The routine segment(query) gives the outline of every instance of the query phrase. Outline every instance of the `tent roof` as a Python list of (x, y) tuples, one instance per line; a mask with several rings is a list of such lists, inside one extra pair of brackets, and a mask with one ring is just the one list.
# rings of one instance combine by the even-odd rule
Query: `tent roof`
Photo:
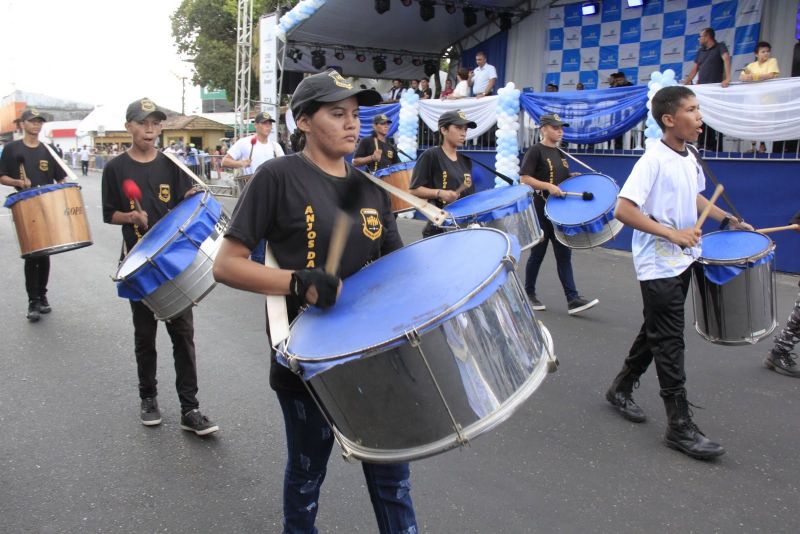
[[(289, 32), (286, 39), (287, 48), (297, 48), (303, 52), (303, 58), (295, 63), (287, 57), (284, 66), (286, 70), (313, 72), (319, 71), (311, 66), (311, 50), (318, 48), (326, 50), (327, 66), (340, 65), (347, 76), (376, 77), (372, 57), (383, 51), (386, 56), (387, 70), (379, 75), (385, 78), (417, 78), (423, 76), (423, 67), (414, 67), (411, 63), (412, 57), (439, 58), (448, 48), (471, 35), (489, 27), (497, 28), (496, 24), (488, 19), (484, 10), (508, 11), (524, 17), (538, 5), (547, 4), (552, 0), (477, 0), (471, 3), (477, 10), (477, 24), (468, 28), (463, 23), (462, 2), (456, 2), (457, 10), (452, 14), (447, 13), (441, 3), (436, 3), (434, 19), (423, 21), (420, 16), (420, 8), (417, 2), (407, 7), (398, 0), (392, 0), (390, 10), (382, 14), (376, 13), (374, 0), (351, 0), (341, 1), (329, 0), (311, 17)], [(336, 60), (332, 54), (337, 47), (345, 52), (345, 60)], [(354, 58), (356, 51), (363, 52), (368, 58), (360, 64)], [(400, 68), (392, 63), (393, 55), (400, 55), (404, 60)]]

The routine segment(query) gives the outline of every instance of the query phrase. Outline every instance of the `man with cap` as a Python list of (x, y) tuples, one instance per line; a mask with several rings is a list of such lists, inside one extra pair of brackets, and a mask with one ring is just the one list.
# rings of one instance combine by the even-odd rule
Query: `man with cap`
[[(47, 149), (39, 140), (39, 134), (46, 119), (44, 115), (34, 108), (24, 110), (17, 122), (23, 131), (23, 138), (9, 143), (5, 147), (0, 158), (0, 183), (14, 188), (18, 191), (40, 186), (63, 182), (66, 174)], [(51, 309), (46, 296), (50, 267), (49, 256), (34, 258), (25, 258), (24, 269), (28, 300), (27, 319), (31, 322), (37, 322), (42, 314), (50, 313)]]
[(374, 172), (400, 162), (396, 147), (386, 138), (392, 122), (385, 114), (379, 114), (372, 118), (373, 130), (371, 135), (364, 138), (360, 141), (353, 158), (352, 164), (358, 167), (366, 165), (370, 172)]
[(546, 306), (537, 298), (536, 287), (537, 276), (547, 250), (548, 242), (552, 242), (557, 265), (557, 270), (565, 295), (570, 315), (577, 314), (598, 304), (598, 299), (588, 300), (580, 296), (576, 289), (571, 262), (571, 249), (556, 239), (552, 223), (546, 216), (544, 212), (546, 198), (550, 195), (565, 196), (559, 187), (560, 182), (579, 173), (570, 173), (567, 159), (559, 147), (563, 136), (563, 128), (570, 126), (561, 120), (558, 114), (545, 114), (540, 117), (540, 129), (541, 141), (530, 148), (524, 157), (520, 171), (520, 182), (530, 186), (540, 193), (534, 197), (534, 204), (545, 238), (532, 248), (526, 267), (525, 289), (534, 310), (545, 310)]
[[(476, 128), (477, 124), (466, 117), (463, 111), (458, 109), (445, 112), (439, 117), (438, 128), (441, 141), (440, 146), (427, 149), (418, 159), (411, 178), (410, 192), (420, 198), (425, 199), (441, 208), (463, 197), (475, 192), (472, 176), (472, 162), (456, 150), (465, 144), (467, 128)], [(423, 237), (430, 237), (443, 231), (429, 222), (423, 230)]]
[[(110, 161), (103, 169), (102, 184), (103, 219), (105, 223), (121, 225), (123, 239), (121, 261), (150, 228), (185, 198), (199, 191), (185, 174), (155, 147), (167, 114), (152, 101), (144, 97), (133, 102), (127, 107), (125, 127), (133, 139), (130, 148)], [(196, 395), (198, 391), (192, 308), (165, 323), (172, 342), (177, 391), (181, 407), (180, 427), (201, 436), (216, 432), (219, 428), (200, 412)], [(135, 350), (139, 381), (140, 409), (140, 422), (146, 426), (159, 425), (162, 419), (157, 400), (157, 357), (156, 346), (157, 322), (152, 311), (143, 302), (130, 300), (133, 319)], [(129, 179), (136, 183), (141, 192), (139, 204), (125, 195), (122, 182)]]

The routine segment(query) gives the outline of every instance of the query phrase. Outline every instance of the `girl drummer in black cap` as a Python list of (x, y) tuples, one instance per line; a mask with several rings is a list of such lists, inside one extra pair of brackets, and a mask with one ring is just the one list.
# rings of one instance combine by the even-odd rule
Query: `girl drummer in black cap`
[[(420, 198), (427, 199), (441, 208), (450, 203), (475, 192), (472, 180), (472, 162), (456, 150), (465, 144), (467, 128), (477, 128), (476, 123), (468, 119), (462, 110), (452, 110), (442, 114), (438, 121), (438, 125), (441, 142), (440, 146), (427, 149), (418, 159), (411, 179), (410, 192)], [(423, 230), (423, 237), (434, 235), (443, 231), (429, 222)]]
[[(339, 274), (344, 279), (371, 261), (402, 246), (387, 195), (344, 160), (345, 156), (354, 151), (359, 131), (358, 105), (374, 105), (380, 103), (380, 95), (372, 90), (359, 90), (332, 69), (303, 79), (292, 97), (291, 107), (297, 126), (292, 143), (301, 151), (289, 156), (268, 161), (260, 167), (239, 201), (214, 265), (214, 274), (217, 280), (232, 287), (266, 295), (285, 295), (290, 321), (306, 305), (328, 307), (334, 304), (342, 285), (340, 278), (319, 268), (325, 264), (334, 223), (341, 206), (356, 222), (348, 235)], [(299, 377), (278, 363), (273, 352), (271, 359), (270, 384), (276, 392), (284, 417), (288, 454), (284, 478), (284, 532), (314, 532), (320, 490), (333, 444), (332, 430)], [(363, 469), (380, 532), (416, 532), (416, 521), (410, 494), (409, 464), (364, 464)], [(265, 267), (248, 260), (251, 248), (261, 239), (266, 239), (280, 268)]]

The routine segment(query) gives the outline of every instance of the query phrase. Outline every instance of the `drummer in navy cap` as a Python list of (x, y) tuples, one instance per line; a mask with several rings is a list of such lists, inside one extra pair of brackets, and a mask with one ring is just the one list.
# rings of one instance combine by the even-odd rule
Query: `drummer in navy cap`
[[(295, 153), (263, 164), (239, 200), (214, 266), (214, 275), (218, 281), (236, 288), (261, 294), (286, 296), (289, 319), (293, 319), (303, 306), (329, 307), (334, 305), (345, 278), (381, 256), (400, 248), (402, 244), (387, 195), (344, 159), (355, 150), (359, 129), (359, 105), (374, 105), (380, 102), (380, 94), (370, 89), (360, 90), (332, 69), (306, 78), (297, 86), (290, 105), (297, 125), (292, 141)], [(271, 351), (270, 384), (276, 392), (284, 417), (288, 454), (284, 475), (283, 532), (316, 532), (315, 521), (319, 506), (319, 498), (334, 440), (332, 430), (299, 377), (278, 363)], [(410, 495), (410, 471), (407, 463), (391, 464), (362, 463), (364, 474), (380, 532), (416, 532), (416, 519)], [(341, 208), (353, 219), (338, 275), (329, 274), (321, 269), (327, 260), (332, 230)], [(258, 265), (248, 260), (249, 249), (265, 237), (278, 266)], [(279, 321), (270, 313), (268, 321), (272, 330)], [(281, 339), (271, 339), (275, 346)]]
[[(419, 198), (426, 199), (440, 208), (476, 191), (472, 179), (472, 162), (462, 154), (458, 152), (457, 148), (464, 145), (468, 129), (477, 127), (476, 123), (468, 118), (461, 109), (444, 112), (438, 119), (438, 127), (440, 139), (440, 146), (430, 148), (421, 154), (414, 168), (409, 191)], [(429, 221), (422, 231), (423, 238), (444, 232)]]
[(544, 234), (544, 239), (532, 248), (526, 266), (525, 288), (532, 306), (533, 310), (545, 310), (546, 306), (537, 296), (536, 287), (538, 274), (548, 247), (548, 242), (552, 242), (559, 278), (567, 301), (568, 313), (573, 316), (598, 304), (598, 299), (589, 300), (579, 295), (574, 279), (571, 258), (571, 249), (559, 241), (555, 236), (553, 224), (545, 215), (546, 198), (550, 195), (565, 196), (558, 185), (568, 178), (579, 173), (570, 173), (567, 159), (559, 148), (563, 135), (563, 128), (569, 126), (556, 114), (546, 114), (539, 117), (541, 141), (531, 147), (524, 156), (520, 171), (520, 182), (532, 187), (541, 193), (533, 199), (538, 219)]
[[(102, 179), (103, 218), (105, 223), (121, 225), (123, 241), (121, 261), (150, 228), (186, 197), (197, 192), (190, 178), (184, 174), (155, 147), (161, 136), (162, 123), (167, 117), (166, 113), (148, 98), (133, 101), (127, 108), (125, 128), (132, 137), (131, 148), (111, 160), (104, 168)], [(201, 413), (196, 395), (198, 391), (192, 307), (182, 314), (166, 322), (166, 327), (172, 341), (176, 375), (176, 387), (181, 407), (180, 428), (199, 435), (206, 435), (217, 431), (219, 427)], [(140, 421), (147, 426), (159, 425), (162, 419), (157, 400), (157, 358), (156, 345), (157, 321), (152, 311), (142, 302), (131, 300), (134, 334), (134, 347), (139, 379)], [(127, 197), (123, 188), (123, 180), (131, 179), (141, 191), (140, 211), (133, 200)]]
[(362, 139), (359, 143), (352, 161), (353, 165), (360, 166), (366, 165), (370, 172), (374, 172), (400, 162), (396, 147), (391, 142), (387, 137), (392, 121), (384, 114), (379, 114), (374, 116), (372, 121), (373, 127), (372, 134)]
[[(32, 107), (24, 110), (17, 122), (23, 131), (23, 138), (7, 144), (2, 152), (0, 159), (0, 183), (13, 187), (19, 191), (33, 187), (63, 182), (66, 175), (61, 166), (54, 160), (52, 155), (39, 140), (39, 134), (46, 119), (45, 115)], [(26, 258), (24, 262), (25, 281), (28, 298), (27, 319), (31, 322), (37, 322), (42, 314), (50, 313), (51, 308), (46, 295), (49, 278), (50, 264), (49, 256)]]

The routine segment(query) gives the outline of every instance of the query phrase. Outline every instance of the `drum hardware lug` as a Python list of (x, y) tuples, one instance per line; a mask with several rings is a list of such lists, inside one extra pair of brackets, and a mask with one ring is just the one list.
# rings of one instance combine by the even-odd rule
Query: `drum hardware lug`
[(466, 438), (462, 432), (463, 428), (461, 424), (457, 423), (453, 427), (457, 437), (457, 441), (460, 447), (464, 447), (468, 446), (470, 442), (468, 438)]
[(293, 373), (302, 378), (303, 374), (303, 370), (295, 356), (285, 356), (290, 369)]
[(505, 256), (502, 261), (508, 271), (515, 271), (517, 262), (515, 258), (514, 257), (509, 255), (510, 256)]
[(409, 342), (410, 346), (417, 348), (421, 343), (421, 337), (417, 330), (415, 329), (406, 332), (405, 335)]
[(557, 372), (559, 367), (559, 361), (556, 355), (551, 355), (553, 356), (548, 355), (547, 370), (549, 375), (550, 374)]

